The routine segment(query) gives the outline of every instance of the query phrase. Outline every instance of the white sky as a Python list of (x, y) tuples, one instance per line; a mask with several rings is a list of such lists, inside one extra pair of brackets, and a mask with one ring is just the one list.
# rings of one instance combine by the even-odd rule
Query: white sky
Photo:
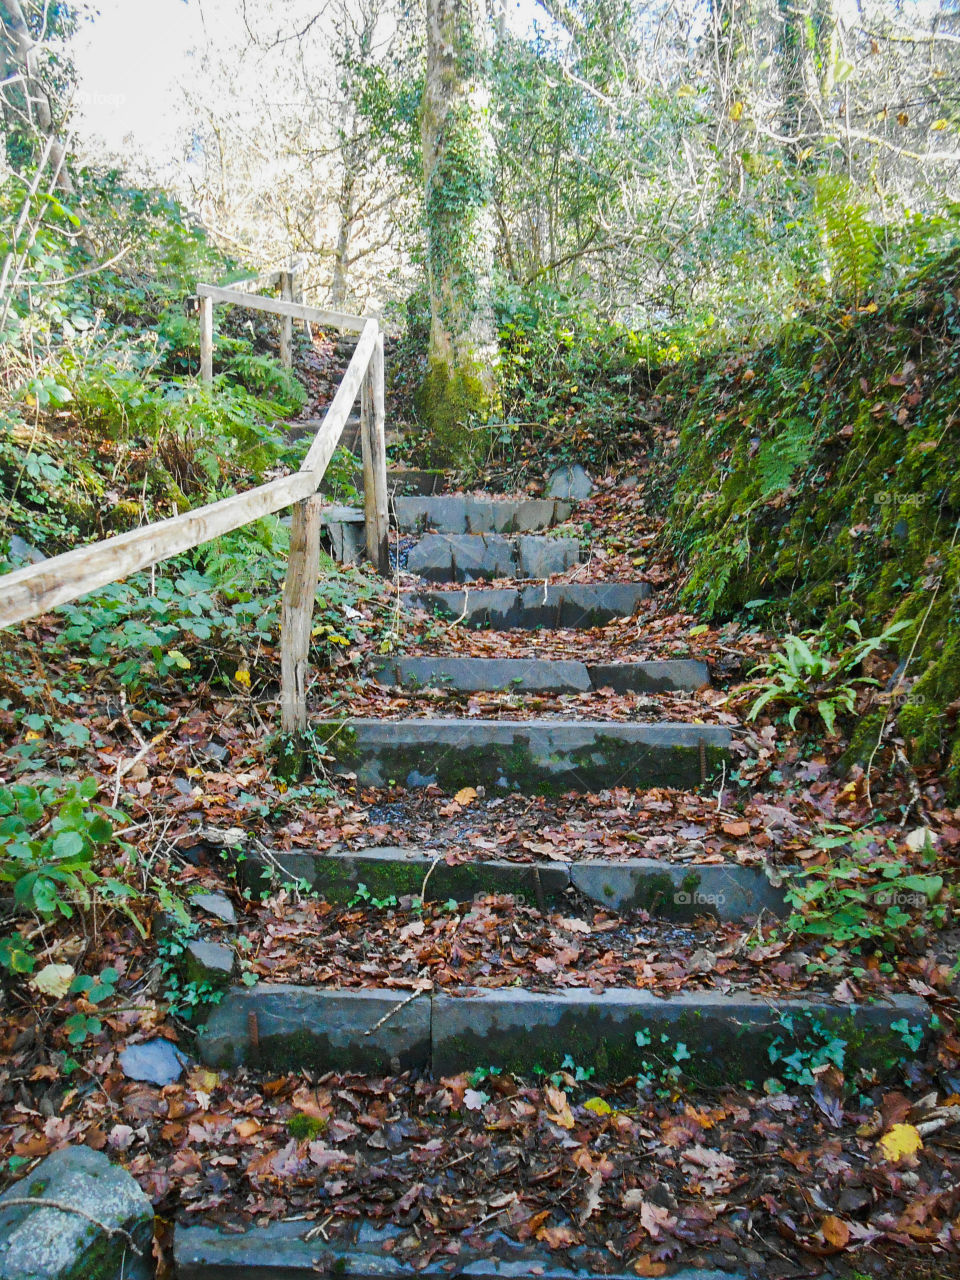
[[(210, 24), (214, 38), (220, 30), (227, 39), (240, 28), (240, 0), (95, 0), (99, 12), (92, 21), (84, 23), (72, 47), (80, 79), (76, 108), (76, 138), (82, 149), (131, 159), (141, 155), (158, 174), (179, 160), (177, 133), (189, 122), (178, 85), (191, 77), (191, 51), (206, 40), (204, 21)], [(536, 16), (546, 21), (535, 0), (505, 0), (511, 25), (519, 32), (528, 30)], [(286, 0), (274, 0), (282, 7)]]

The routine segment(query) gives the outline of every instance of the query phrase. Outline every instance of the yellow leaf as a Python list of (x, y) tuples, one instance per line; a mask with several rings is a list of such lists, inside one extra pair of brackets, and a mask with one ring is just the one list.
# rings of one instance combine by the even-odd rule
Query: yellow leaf
[(613, 1113), (613, 1108), (604, 1100), (598, 1097), (593, 1097), (584, 1102), (584, 1108), (599, 1116), (605, 1116)]
[(468, 805), (478, 798), (478, 793), (473, 787), (465, 787), (456, 793), (455, 801), (462, 806)]
[(879, 1146), (885, 1158), (893, 1162), (897, 1161), (906, 1156), (911, 1156), (923, 1148), (922, 1140), (919, 1132), (914, 1125), (907, 1124), (896, 1124), (880, 1139)]
[(25, 739), (28, 741), (35, 741), (39, 740), (43, 737), (40, 733), (33, 730), (28, 730), (25, 735)]
[(235, 681), (248, 689), (251, 687), (251, 678), (249, 670), (245, 667), (237, 668), (235, 675)]
[(190, 778), (202, 778), (204, 775), (204, 770), (197, 766), (190, 766), (185, 769), (186, 776)]
[(729, 114), (731, 120), (738, 121), (743, 117), (744, 105), (742, 101), (737, 101), (732, 104)]
[(949, 123), (947, 119), (942, 118), (937, 120), (931, 125), (931, 129), (935, 131), (943, 131), (947, 129), (949, 125)]
[(187, 1086), (193, 1090), (198, 1090), (208, 1093), (212, 1093), (219, 1083), (219, 1074), (214, 1071), (198, 1067), (190, 1071), (186, 1081)]
[(62, 998), (66, 995), (75, 976), (74, 967), (68, 964), (48, 964), (32, 978), (31, 984), (34, 988), (42, 993), (58, 999)]

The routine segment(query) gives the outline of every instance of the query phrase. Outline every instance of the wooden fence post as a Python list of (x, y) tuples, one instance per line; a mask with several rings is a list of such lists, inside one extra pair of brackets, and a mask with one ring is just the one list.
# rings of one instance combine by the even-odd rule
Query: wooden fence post
[[(298, 304), (303, 305), (304, 298), (303, 277), (303, 271), (302, 266), (298, 264), (293, 269), (291, 273), (292, 281), (292, 289), (293, 301)], [(310, 336), (310, 324), (306, 319), (298, 322), (303, 333), (309, 338)]]
[(292, 509), (289, 561), (282, 606), (281, 626), (281, 726), (284, 733), (303, 734), (307, 727), (306, 682), (314, 605), (319, 576), (319, 557), (321, 514), (324, 503), (320, 497), (314, 496), (298, 503)]
[[(283, 367), (290, 369), (293, 364), (293, 351), (292, 347), (293, 331), (293, 321), (291, 317), (285, 316), (280, 319), (280, 360)], [(294, 302), (294, 288), (293, 273), (287, 269), (280, 273), (281, 298), (286, 301)]]
[(213, 379), (213, 299), (201, 296), (200, 301), (199, 319), (200, 329), (200, 374), (202, 382), (207, 385), (212, 385)]
[(389, 572), (389, 516), (384, 433), (385, 424), (384, 353), (383, 333), (379, 333), (361, 389), (361, 439), (363, 466), (366, 545), (368, 558), (380, 573), (386, 576)]

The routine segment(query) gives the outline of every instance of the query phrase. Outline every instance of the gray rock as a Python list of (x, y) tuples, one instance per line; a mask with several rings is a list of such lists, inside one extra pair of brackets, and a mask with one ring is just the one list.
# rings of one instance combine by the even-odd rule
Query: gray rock
[(488, 692), (505, 691), (565, 693), (588, 691), (592, 688), (586, 665), (570, 660), (445, 658), (397, 658), (378, 663), (374, 668), (374, 677), (379, 683), (409, 687), (445, 688), (465, 692)]
[(446, 495), (433, 497), (396, 497), (393, 504), (398, 526), (403, 531), (434, 529), (439, 532), (458, 534), (513, 533), (535, 532), (549, 528), (569, 518), (573, 507), (568, 503), (539, 499), (489, 499), (463, 495)]
[(326, 526), (328, 544), (332, 558), (341, 564), (354, 564), (362, 560), (365, 553), (365, 533), (363, 524), (358, 524), (351, 522), (332, 522)]
[(631, 617), (640, 603), (650, 597), (652, 590), (648, 583), (628, 583), (563, 584), (546, 588), (535, 586), (524, 588), (521, 593), (520, 605), (522, 622), (518, 624), (530, 629), (536, 627), (580, 629), (603, 625), (617, 618)]
[(509, 629), (562, 628), (578, 629), (603, 625), (617, 618), (631, 617), (640, 603), (651, 596), (651, 586), (644, 583), (559, 584), (554, 586), (528, 586), (517, 591), (501, 588), (464, 591), (448, 590), (401, 592), (401, 600), (409, 608), (419, 608), (447, 619), (462, 619), (463, 625), (473, 628)]
[(229, 759), (230, 753), (229, 749), (223, 745), (215, 742), (211, 742), (206, 744), (203, 749), (206, 756), (217, 763), (223, 763)]
[(219, 943), (198, 940), (189, 943), (184, 956), (185, 973), (188, 981), (200, 984), (207, 984), (215, 988), (223, 988), (232, 978), (236, 963), (236, 957), (232, 948)]
[(17, 535), (10, 535), (8, 557), (12, 564), (29, 565), (41, 563), (47, 558), (40, 550)]
[(187, 1058), (173, 1043), (163, 1038), (156, 1038), (150, 1041), (131, 1045), (119, 1055), (120, 1066), (127, 1078), (163, 1086), (175, 1083), (181, 1077)]
[(636, 859), (617, 862), (589, 861), (574, 863), (571, 867), (571, 884), (591, 900), (621, 912), (642, 909), (659, 918), (690, 920), (703, 915), (712, 916), (721, 921), (737, 921), (765, 910), (775, 915), (784, 914), (785, 891), (773, 887), (761, 868), (726, 864), (669, 864), (650, 859)]
[(562, 499), (579, 501), (590, 497), (595, 486), (584, 468), (578, 464), (560, 466), (549, 476), (544, 492), (546, 498)]
[(609, 688), (618, 693), (632, 692), (655, 693), (674, 691), (695, 691), (710, 683), (709, 668), (705, 662), (689, 659), (677, 660), (659, 660), (631, 663), (589, 664), (587, 668), (592, 687), (598, 689)]
[(305, 882), (329, 902), (346, 903), (353, 899), (361, 882), (376, 898), (420, 896), (426, 880), (426, 898), (431, 901), (455, 900), (466, 903), (477, 896), (493, 893), (514, 895), (517, 899), (534, 906), (558, 900), (571, 884), (568, 866), (558, 863), (539, 863), (535, 866), (519, 862), (479, 859), (450, 864), (429, 850), (381, 847), (361, 851), (329, 854), (285, 853), (274, 855), (274, 865), (291, 880)]
[[(597, 1272), (565, 1265), (542, 1246), (508, 1241), (511, 1257), (502, 1257), (503, 1248), (484, 1255), (462, 1243), (454, 1265), (443, 1253), (420, 1269), (394, 1255), (395, 1243), (410, 1231), (387, 1224), (381, 1231), (364, 1222), (359, 1225), (356, 1243), (328, 1242), (316, 1237), (315, 1224), (308, 1221), (276, 1221), (237, 1232), (196, 1225), (176, 1225), (174, 1236), (174, 1260), (177, 1280), (223, 1280), (248, 1274), (262, 1280), (313, 1280), (318, 1276), (342, 1276), (349, 1280), (403, 1279), (443, 1280), (462, 1275), (477, 1280), (524, 1280), (532, 1275), (541, 1280), (635, 1280), (635, 1273), (620, 1270)], [(725, 1271), (683, 1269), (672, 1274), (671, 1280), (746, 1280), (746, 1276)]]
[(549, 538), (526, 535), (518, 538), (518, 576), (522, 578), (546, 578), (554, 574), (565, 572), (578, 564), (580, 559), (580, 545), (578, 540), (571, 538)]
[[(103, 1153), (81, 1146), (64, 1148), (45, 1158), (31, 1173), (0, 1195), (0, 1280), (149, 1280), (153, 1277), (152, 1248), (154, 1214), (151, 1203), (130, 1174), (111, 1163)], [(13, 1204), (18, 1199), (50, 1200), (77, 1210)]]
[(343, 504), (332, 503), (324, 507), (322, 512), (321, 521), (323, 525), (340, 524), (346, 523), (363, 525), (365, 521), (365, 514), (363, 509)]
[(362, 786), (386, 786), (391, 779), (406, 779), (408, 785), (426, 785), (426, 779), (454, 792), (466, 784), (533, 794), (555, 794), (571, 791), (594, 791), (618, 786), (635, 787), (668, 786), (692, 788), (701, 784), (701, 749), (708, 776), (724, 760), (732, 736), (724, 726), (659, 723), (567, 721), (485, 721), (462, 719), (414, 719), (406, 721), (358, 719), (349, 722), (349, 732), (343, 732), (340, 722), (321, 721), (316, 725), (341, 773), (355, 773)]
[(199, 893), (191, 896), (189, 900), (191, 906), (195, 907), (231, 926), (235, 926), (237, 922), (236, 912), (232, 903), (223, 893)]
[(410, 993), (400, 990), (321, 990), (282, 984), (264, 984), (255, 988), (233, 988), (212, 1012), (197, 1045), (202, 1059), (210, 1067), (229, 1068), (248, 1063), (279, 1072), (306, 1066), (316, 1070), (359, 1071), (374, 1074), (392, 1074), (429, 1064), (431, 1012), (428, 994), (400, 1006)]
[(647, 1051), (635, 1040), (638, 1030), (651, 1031), (655, 1044), (664, 1033), (671, 1045), (682, 1041), (693, 1056), (683, 1065), (696, 1084), (707, 1086), (760, 1081), (773, 1074), (768, 1049), (774, 1034), (790, 1040), (781, 1023), (782, 1015), (811, 1015), (846, 1039), (857, 1040), (856, 1063), (888, 1072), (904, 1046), (891, 1025), (906, 1017), (909, 1024), (929, 1028), (930, 1012), (924, 1001), (912, 996), (893, 996), (885, 1005), (843, 1005), (815, 999), (779, 1000), (744, 993), (686, 992), (664, 999), (647, 990), (613, 988), (597, 994), (585, 988), (534, 994), (522, 988), (481, 989), (467, 999), (440, 992), (433, 998), (433, 1071), (436, 1076), (455, 1075), (482, 1061), (523, 1075), (538, 1066), (548, 1070), (558, 1068), (565, 1053), (571, 1053), (579, 1066), (596, 1068), (597, 1078), (623, 1079), (640, 1071)]
[(428, 613), (448, 620), (462, 618), (465, 626), (477, 628), (506, 629), (520, 625), (519, 593), (514, 589), (494, 588), (474, 591), (441, 591), (401, 592), (401, 599), (407, 607), (420, 608)]
[(512, 540), (496, 535), (425, 534), (408, 554), (406, 569), (430, 581), (447, 582), (514, 577), (516, 573), (516, 545)]
[(901, 1067), (905, 1042), (896, 1027), (902, 1020), (928, 1034), (932, 1015), (925, 1001), (913, 996), (891, 996), (884, 1003), (847, 1005), (817, 997), (785, 1000), (742, 992), (688, 991), (665, 998), (642, 988), (610, 988), (599, 994), (585, 987), (535, 993), (524, 988), (446, 989), (405, 1002), (408, 992), (364, 989), (327, 990), (286, 985), (264, 985), (255, 989), (233, 988), (212, 1014), (198, 1044), (205, 1064), (228, 1069), (245, 1064), (270, 1071), (331, 1070), (381, 1075), (413, 1069), (431, 1070), (435, 1076), (454, 1075), (483, 1063), (526, 1075), (537, 1066), (555, 1070), (569, 1052), (580, 1066), (595, 1069), (598, 1079), (623, 1079), (641, 1071), (648, 1051), (636, 1032), (649, 1031), (658, 1045), (664, 1033), (672, 1046), (682, 1042), (691, 1054), (684, 1071), (693, 1082), (705, 1087), (761, 1081), (772, 1073), (768, 1050), (774, 1037), (781, 1037), (788, 1052), (794, 1045), (783, 1018), (795, 1018), (800, 1040), (807, 1015), (848, 1043), (849, 1069), (869, 1068), (884, 1076)]

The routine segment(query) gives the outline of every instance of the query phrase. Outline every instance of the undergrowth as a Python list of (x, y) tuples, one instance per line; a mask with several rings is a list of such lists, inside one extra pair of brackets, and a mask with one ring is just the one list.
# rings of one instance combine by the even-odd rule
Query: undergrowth
[(960, 793), (960, 475), (960, 353), (960, 250), (935, 258), (880, 306), (872, 303), (796, 318), (760, 349), (718, 362), (713, 368), (677, 372), (667, 384), (682, 412), (669, 526), (687, 572), (681, 599), (708, 618), (732, 617), (748, 605), (787, 630), (811, 626), (838, 637), (853, 611), (868, 619), (872, 628), (895, 625), (900, 665), (872, 714), (864, 718), (853, 735), (852, 758), (869, 759), (885, 729), (899, 727), (911, 760), (942, 765), (954, 795)]

